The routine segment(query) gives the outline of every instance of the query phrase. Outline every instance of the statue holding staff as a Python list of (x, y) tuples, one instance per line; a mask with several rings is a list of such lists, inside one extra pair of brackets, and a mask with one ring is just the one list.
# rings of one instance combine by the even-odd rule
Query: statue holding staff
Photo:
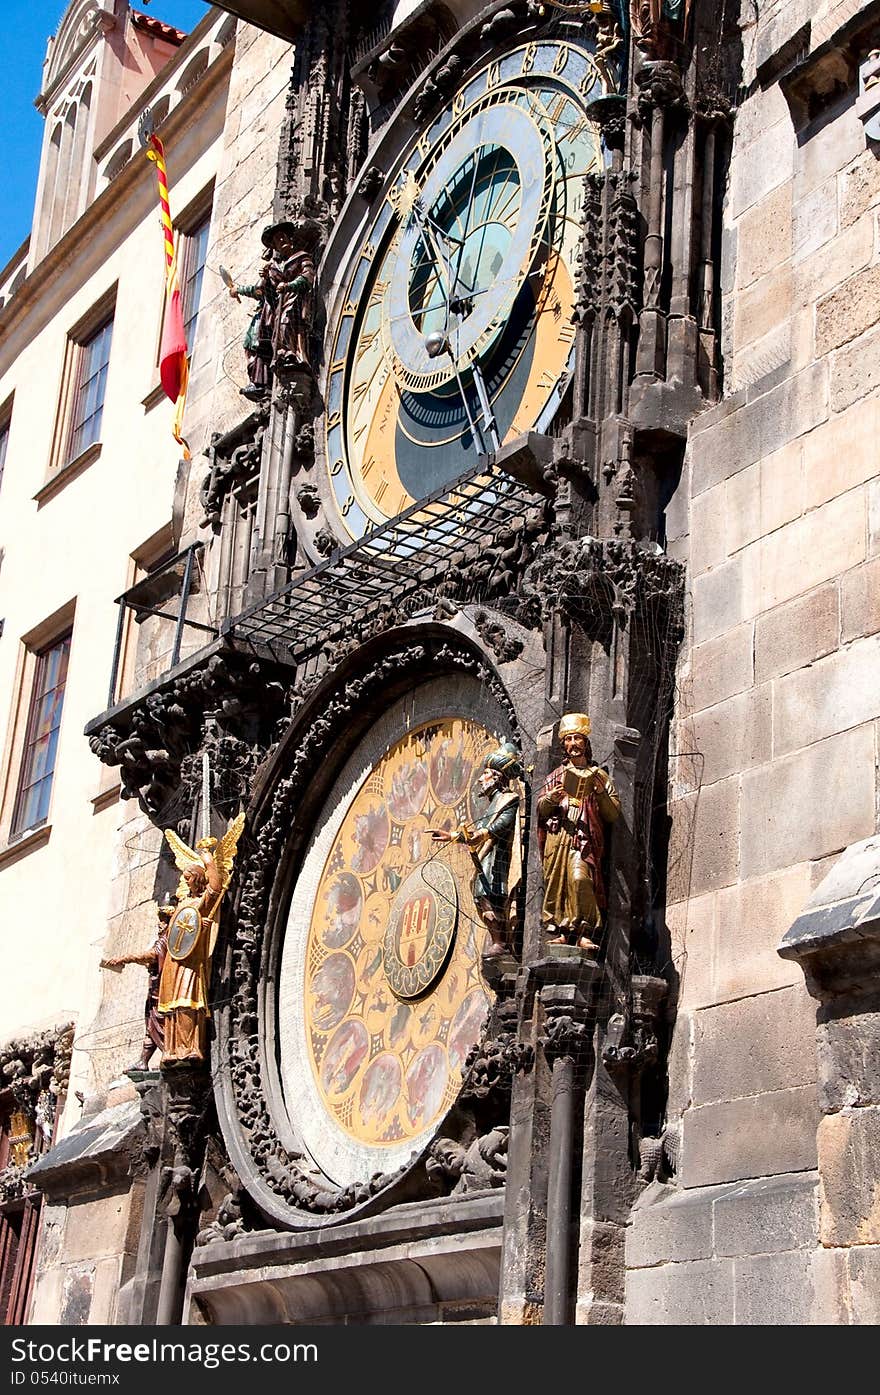
[(167, 935), (168, 947), (159, 982), (157, 1011), (164, 1017), (165, 1041), (162, 1064), (167, 1067), (182, 1063), (201, 1062), (205, 1059), (205, 1031), (209, 1010), (207, 995), (211, 960), (217, 937), (220, 904), (230, 881), (235, 853), (245, 818), (241, 812), (221, 839), (203, 837), (192, 850), (170, 828), (164, 833), (182, 875), (176, 893), (178, 903), (169, 923)]

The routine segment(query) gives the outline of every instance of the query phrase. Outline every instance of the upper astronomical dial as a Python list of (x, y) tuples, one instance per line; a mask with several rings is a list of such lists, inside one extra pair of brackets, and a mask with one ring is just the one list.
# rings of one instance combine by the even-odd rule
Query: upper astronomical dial
[(528, 430), (546, 430), (566, 392), (574, 362), (574, 293), (585, 175), (602, 164), (601, 141), (585, 105), (605, 90), (590, 50), (577, 45), (551, 40), (521, 45), (473, 74), (412, 145), (388, 182), (387, 194), (353, 254), (339, 288), (325, 392), (325, 454), (340, 522), (355, 539), (474, 467), (484, 453)]
[[(455, 377), (455, 365), (484, 350), (509, 312), (543, 236), (551, 202), (554, 169), (551, 127), (537, 102), (519, 106), (528, 97), (520, 90), (491, 93), (452, 128), (451, 137), (437, 152), (421, 188), (404, 180), (397, 192), (398, 205), (414, 200), (400, 234), (383, 313), (387, 352), (394, 376), (399, 385), (417, 391), (430, 390)], [(431, 351), (433, 334), (449, 336), (451, 352), (443, 365)]]

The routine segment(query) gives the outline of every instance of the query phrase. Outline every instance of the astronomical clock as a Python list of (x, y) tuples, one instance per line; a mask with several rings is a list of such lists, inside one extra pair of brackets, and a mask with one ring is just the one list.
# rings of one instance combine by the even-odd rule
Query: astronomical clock
[(585, 174), (602, 166), (600, 136), (587, 113), (588, 103), (606, 90), (592, 53), (572, 42), (549, 39), (520, 44), (476, 70), (409, 144), (398, 163), (377, 211), (347, 257), (328, 344), (324, 451), (342, 536), (355, 539), (474, 468), (480, 456), (529, 430), (547, 430), (573, 373), (575, 331), (572, 315)]
[(432, 840), (432, 830), (450, 831), (479, 819), (484, 803), (478, 782), (486, 756), (499, 745), (497, 737), (480, 721), (446, 709), (389, 742), (368, 739), (348, 764), (329, 803), (331, 809), (307, 854), (289, 910), (280, 979), (280, 1045), (283, 1090), (310, 1156), (337, 1185), (396, 1169), (423, 1146), (456, 1099), (466, 1058), (486, 1018), (490, 995), (479, 968), (485, 933), (473, 896), (474, 863), (466, 847)]
[[(124, 796), (217, 836), (243, 807), (242, 843), (211, 954), (206, 1062), (174, 1057), (161, 1072), (169, 1122), (150, 1204), (164, 1267), (127, 1286), (148, 1322), (174, 1320), (183, 1292), (213, 1323), (485, 1320), (561, 1323), (577, 1320), (618, 1322), (627, 1206), (651, 1160), (663, 1179), (662, 1009), (673, 962), (664, 913), (668, 730), (683, 612), (683, 567), (663, 554), (664, 510), (685, 459), (687, 425), (717, 380), (717, 271), (728, 146), (706, 7), (673, 0), (462, 0), (453, 4), (306, 2), (276, 9), (296, 31), (270, 228), (264, 230), (257, 308), (239, 371), (252, 412), (212, 440), (200, 496), (207, 533), (198, 586), (187, 562), (177, 622), (217, 635), (89, 725), (92, 749), (122, 768)], [(678, 72), (692, 45), (715, 66), (683, 87)], [(122, 599), (140, 615), (142, 585)], [(191, 1252), (186, 1283), (173, 1264)], [(185, 517), (197, 518), (193, 477)]]
[[(573, 314), (585, 175), (603, 168), (603, 146), (588, 107), (607, 87), (590, 45), (554, 37), (514, 43), (474, 67), (386, 163), (385, 185), (347, 247), (335, 246), (335, 291), (328, 308), (315, 465), (326, 472), (325, 511), (340, 540), (351, 544), (411, 508), (406, 526), (418, 533), (420, 501), (479, 469), (481, 458), (529, 430), (548, 431), (572, 381), (575, 349)], [(281, 1150), (301, 1161), (307, 1210), (326, 1208), (307, 1188), (334, 1188), (351, 1198), (369, 1178), (393, 1178), (425, 1153), (459, 1100), (467, 1060), (493, 1011), (494, 993), (483, 969), (492, 941), (476, 895), (478, 860), (468, 844), (433, 837), (476, 826), (487, 805), (480, 781), (488, 755), (517, 734), (512, 712), (471, 678), (425, 680), (425, 674), (367, 730), (326, 784), (307, 836), (298, 833), (299, 812), (291, 806), (292, 830), (278, 828), (279, 881), (268, 902), (273, 921), (268, 986), (262, 1004), (269, 1116)]]

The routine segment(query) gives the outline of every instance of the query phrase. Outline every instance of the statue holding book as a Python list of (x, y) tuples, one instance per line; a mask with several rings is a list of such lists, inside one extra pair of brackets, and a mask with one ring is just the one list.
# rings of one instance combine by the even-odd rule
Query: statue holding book
[(590, 741), (590, 718), (584, 713), (570, 713), (562, 717), (558, 734), (567, 759), (550, 773), (537, 800), (539, 850), (541, 855), (544, 889), (541, 921), (550, 944), (574, 944), (587, 951), (598, 948), (594, 937), (601, 929), (606, 901), (602, 867), (605, 845), (605, 826), (614, 822), (620, 813), (620, 802), (609, 773), (594, 763)]

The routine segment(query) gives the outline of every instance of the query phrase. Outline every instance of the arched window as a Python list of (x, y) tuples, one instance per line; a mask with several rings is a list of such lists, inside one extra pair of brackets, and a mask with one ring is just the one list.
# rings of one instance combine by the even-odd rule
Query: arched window
[(46, 240), (46, 251), (52, 246), (60, 234), (61, 220), (63, 209), (59, 208), (58, 197), (60, 174), (62, 167), (62, 151), (64, 144), (64, 133), (67, 128), (67, 123), (59, 121), (52, 132), (46, 174), (44, 199), (47, 213), (48, 234)]

